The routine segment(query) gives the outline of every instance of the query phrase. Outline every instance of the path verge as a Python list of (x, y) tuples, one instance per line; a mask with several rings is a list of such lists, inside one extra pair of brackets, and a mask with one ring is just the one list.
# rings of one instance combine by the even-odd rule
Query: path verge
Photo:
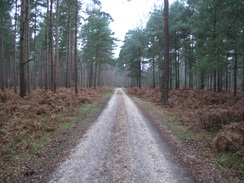
[(194, 177), (194, 178), (200, 182), (212, 183), (216, 182), (221, 183), (229, 183), (227, 182), (239, 183), (242, 181), (227, 172), (223, 168), (216, 163), (216, 154), (212, 150), (208, 142), (207, 135), (192, 131), (192, 130), (181, 124), (178, 117), (167, 112), (162, 106), (151, 103), (132, 96), (132, 98), (143, 112), (147, 116), (163, 137), (169, 144), (178, 159), (182, 164)]
[(56, 130), (44, 135), (38, 142), (39, 146), (35, 151), (29, 151), (25, 153), (20, 153), (10, 157), (14, 158), (19, 160), (15, 163), (15, 167), (12, 166), (12, 164), (8, 165), (12, 170), (10, 173), (6, 172), (7, 164), (4, 165), (5, 169), (1, 169), (1, 175), (3, 175), (1, 178), (3, 182), (46, 182), (48, 178), (50, 173), (54, 170), (57, 164), (65, 159), (66, 155), (69, 155), (69, 150), (73, 148), (77, 143), (86, 130), (101, 112), (106, 105), (112, 94), (112, 90), (101, 94), (101, 97), (91, 103), (85, 104), (81, 106), (76, 108), (75, 116), (71, 116), (66, 118), (67, 122), (63, 122), (57, 123), (59, 125)]

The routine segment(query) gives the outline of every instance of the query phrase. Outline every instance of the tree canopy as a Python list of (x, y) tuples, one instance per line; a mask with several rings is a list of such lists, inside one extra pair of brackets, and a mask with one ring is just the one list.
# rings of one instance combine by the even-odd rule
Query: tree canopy
[[(227, 90), (233, 89), (235, 94), (237, 88), (244, 90), (243, 47), (243, 15), (243, 4), (241, 0), (220, 1), (218, 0), (203, 0), (199, 1), (191, 0), (183, 1), (175, 1), (169, 8), (169, 60), (169, 88), (187, 87), (204, 89), (205, 88), (212, 89), (215, 91), (220, 91), (224, 88)], [(148, 61), (142, 63), (141, 68), (143, 70), (142, 79), (142, 85), (148, 85), (161, 87), (164, 64), (164, 52), (163, 45), (166, 40), (163, 36), (164, 32), (164, 10), (160, 8), (152, 11), (148, 20), (146, 27), (140, 30), (145, 35), (143, 46), (140, 51), (140, 58), (144, 58)], [(126, 37), (120, 53), (120, 57), (118, 60), (118, 66), (126, 66), (134, 74), (128, 75), (133, 79), (136, 73), (134, 70), (138, 70), (138, 65), (134, 64), (133, 55), (139, 55), (138, 51), (134, 45), (137, 41), (137, 37), (133, 36), (127, 36), (134, 32), (138, 32), (138, 29), (129, 31)]]

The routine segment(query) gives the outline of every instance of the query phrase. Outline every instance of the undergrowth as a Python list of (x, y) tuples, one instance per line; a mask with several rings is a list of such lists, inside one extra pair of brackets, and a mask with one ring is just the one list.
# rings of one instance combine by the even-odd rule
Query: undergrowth
[[(235, 122), (243, 122), (244, 118), (244, 92), (239, 91), (237, 97), (234, 97), (231, 93), (227, 92), (215, 92), (207, 90), (200, 90), (185, 88), (177, 90), (171, 90), (169, 94), (169, 99), (166, 105), (165, 105), (169, 110), (177, 112), (179, 116), (181, 121), (186, 125), (192, 127), (202, 128), (208, 130), (216, 129), (216, 130), (220, 129), (225, 125)], [(161, 92), (159, 88), (148, 88), (146, 87), (141, 89), (139, 88), (128, 88), (127, 91), (131, 94), (143, 99), (160, 105)]]
[(78, 122), (81, 117), (83, 121), (79, 122), (79, 128), (82, 128), (87, 118), (91, 117), (97, 109), (97, 104), (99, 99), (111, 95), (111, 88), (107, 87), (101, 87), (96, 90), (85, 88), (79, 88), (79, 95), (75, 96), (73, 89), (68, 89), (62, 88), (56, 93), (49, 92), (39, 89), (35, 91), (29, 96), (21, 98), (8, 89), (3, 92), (0, 92), (0, 165), (0, 180), (6, 180), (7, 176), (17, 171), (21, 171), (30, 157), (39, 152), (57, 136), (71, 127), (71, 125), (74, 121)]
[[(236, 152), (241, 151), (243, 155), (244, 153), (244, 92), (239, 91), (237, 96), (233, 96), (230, 92), (215, 92), (207, 90), (199, 90), (187, 88), (183, 88), (178, 90), (171, 90), (169, 94), (169, 99), (166, 105), (164, 105), (165, 110), (172, 112), (179, 117), (180, 122), (185, 126), (193, 129), (200, 130), (204, 130), (213, 133), (218, 132), (218, 133), (211, 143), (214, 148), (220, 151), (226, 151), (231, 150)], [(160, 101), (161, 95), (159, 88), (148, 88), (132, 88), (126, 89), (129, 93), (138, 97), (145, 100), (152, 102), (158, 105), (161, 105)]]
[(134, 98), (134, 100), (138, 103), (140, 103), (143, 108), (151, 109), (148, 112), (152, 115), (156, 114), (155, 113), (159, 116), (160, 116), (160, 122), (165, 125), (166, 125), (168, 129), (172, 131), (182, 140), (187, 143), (189, 141), (194, 140), (198, 140), (204, 137), (201, 134), (186, 126), (181, 123), (179, 118), (177, 115), (173, 115), (168, 112), (157, 106), (152, 103), (138, 99), (139, 98)]
[[(222, 129), (213, 128), (209, 129), (204, 128), (200, 125), (192, 125), (191, 119), (194, 121), (198, 117), (197, 114), (192, 118), (188, 116), (187, 118), (182, 118), (182, 115), (187, 115), (187, 112), (194, 109), (192, 109), (185, 107), (185, 110), (182, 106), (187, 106), (187, 101), (182, 101), (180, 95), (178, 100), (182, 102), (180, 106), (170, 107), (161, 106), (155, 98), (157, 91), (146, 92), (139, 89), (128, 89), (129, 93), (136, 96), (132, 98), (152, 116), (156, 115), (160, 117), (160, 122), (165, 125), (171, 131), (183, 142), (191, 148), (195, 148), (202, 153), (203, 156), (210, 158), (216, 163), (222, 167), (220, 171), (225, 171), (231, 173), (232, 175), (240, 177), (240, 179), (244, 178), (243, 176), (244, 169), (243, 146), (243, 141), (239, 141), (244, 138), (240, 135), (244, 135), (243, 130), (243, 122), (235, 123), (231, 123)], [(232, 147), (234, 143), (238, 140), (238, 145), (234, 146), (236, 148), (226, 149), (218, 149), (214, 146), (213, 142), (217, 139), (219, 140), (219, 144), (224, 145), (222, 144), (227, 143), (228, 147)], [(244, 110), (241, 106), (239, 110)], [(138, 94), (134, 91), (139, 91)], [(147, 94), (142, 94), (143, 92), (147, 93)], [(148, 93), (152, 93), (150, 96)], [(237, 106), (241, 104), (235, 104)], [(240, 100), (243, 102), (243, 99)], [(177, 100), (176, 98), (173, 100)]]

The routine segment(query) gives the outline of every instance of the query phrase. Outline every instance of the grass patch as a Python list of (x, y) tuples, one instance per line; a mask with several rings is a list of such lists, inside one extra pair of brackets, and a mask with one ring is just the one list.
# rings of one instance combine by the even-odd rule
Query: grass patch
[(88, 122), (88, 120), (96, 114), (101, 108), (108, 99), (112, 96), (113, 92), (114, 91), (109, 91), (101, 94), (101, 98), (100, 99), (95, 101), (92, 103), (88, 103), (81, 106), (77, 108), (76, 109), (76, 115), (69, 118), (70, 120), (75, 121), (79, 121), (77, 128), (80, 129), (82, 129), (84, 125)]
[(52, 140), (52, 135), (48, 134), (43, 135), (40, 139), (31, 140), (30, 142), (32, 146), (32, 150), (31, 148), (32, 153), (36, 153), (38, 152), (46, 145)]
[(202, 137), (202, 135), (189, 128), (181, 123), (179, 117), (176, 115), (172, 115), (167, 112), (160, 107), (154, 104), (140, 99), (135, 97), (132, 97), (139, 105), (145, 109), (149, 109), (151, 110), (147, 110), (152, 116), (155, 114), (160, 117), (160, 122), (166, 126), (167, 126), (167, 128), (174, 132), (176, 136), (184, 142), (188, 143), (188, 141), (197, 140), (201, 139)]
[(237, 169), (241, 172), (244, 172), (244, 162), (243, 157), (240, 156), (232, 153), (227, 153), (229, 154), (224, 154), (217, 159), (216, 158), (216, 163), (226, 168), (230, 171), (235, 170), (233, 169)]
[(217, 159), (216, 162), (221, 165), (223, 165), (229, 168), (232, 168), (233, 166), (234, 165), (238, 163), (239, 163), (239, 159), (234, 156), (232, 155), (234, 154), (229, 154), (225, 155)]
[(215, 136), (217, 132), (215, 131), (207, 131), (191, 128), (183, 124), (180, 120), (179, 116), (174, 114), (170, 113), (161, 107), (153, 103), (142, 100), (139, 98), (132, 96), (133, 100), (137, 102), (142, 108), (147, 109), (151, 109), (149, 110), (145, 110), (153, 117), (155, 113), (161, 119), (159, 119), (162, 124), (163, 124), (177, 136), (180, 140), (186, 144), (188, 144), (194, 141), (203, 141), (208, 142), (208, 144), (212, 141)]
[(64, 123), (66, 122), (62, 123), (58, 123), (59, 128), (58, 126), (59, 131), (63, 131), (67, 130), (70, 126), (70, 123)]

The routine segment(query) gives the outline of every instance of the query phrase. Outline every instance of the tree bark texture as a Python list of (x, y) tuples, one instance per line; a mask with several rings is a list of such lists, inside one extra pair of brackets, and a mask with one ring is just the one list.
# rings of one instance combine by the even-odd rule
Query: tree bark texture
[(168, 0), (164, 0), (164, 71), (163, 76), (164, 74), (163, 87), (162, 98), (161, 100), (164, 105), (168, 100), (169, 90), (169, 33), (168, 16)]
[(1, 79), (0, 83), (1, 83), (0, 85), (2, 86), (0, 86), (3, 91), (4, 89), (4, 42), (3, 38), (4, 34), (3, 21), (3, 17), (1, 17), (1, 26), (0, 30), (1, 29), (0, 44), (0, 67), (1, 77), (0, 81)]
[(25, 32), (25, 25), (26, 13), (25, 4), (25, 0), (22, 0), (21, 3), (21, 9), (20, 26), (20, 67), (19, 65), (20, 69), (20, 96), (22, 97), (26, 96), (26, 90), (25, 73), (25, 40), (25, 36), (24, 38)]
[(25, 62), (27, 72), (26, 85), (28, 94), (32, 93), (31, 92), (30, 84), (31, 86), (30, 80), (31, 82), (30, 73), (30, 35), (31, 37), (30, 28), (30, 0), (27, 0), (27, 5), (26, 10), (27, 8), (26, 13), (27, 11), (26, 27), (27, 32), (26, 35), (26, 48), (27, 46), (26, 51), (26, 64)]
[(17, 0), (15, 2), (15, 17), (14, 21), (15, 19), (14, 28), (14, 74), (13, 83), (14, 87), (14, 91), (17, 95), (17, 76), (16, 61), (16, 43), (17, 27), (17, 13), (18, 9)]
[(236, 96), (237, 96), (237, 57), (238, 59), (237, 54), (236, 52), (234, 55), (234, 75), (233, 79), (235, 80), (233, 80), (234, 86), (234, 91), (233, 95)]
[(56, 67), (55, 68), (55, 72), (54, 70), (55, 74), (54, 77), (55, 77), (54, 82), (55, 80), (54, 87), (58, 88), (57, 87), (59, 86), (59, 79), (58, 79), (59, 74), (58, 70), (59, 72), (59, 44), (58, 46), (59, 40), (59, 32), (58, 28), (59, 24), (59, 0), (57, 0), (56, 9), (56, 18), (55, 33), (55, 43), (56, 41), (55, 46), (55, 63)]
[(49, 74), (48, 70), (49, 66), (48, 68), (49, 60), (49, 43), (48, 45), (49, 41), (48, 28), (48, 20), (49, 4), (49, 0), (47, 2), (47, 8), (46, 23), (46, 56), (45, 71), (45, 91), (49, 90), (48, 89), (49, 81)]
[(70, 65), (71, 60), (70, 53), (70, 37), (71, 21), (71, 7), (69, 7), (68, 23), (67, 24), (68, 29), (67, 33), (67, 37), (66, 52), (66, 88), (70, 88), (70, 83), (71, 77), (70, 73), (71, 75), (70, 70), (71, 70)]
[(50, 4), (49, 19), (49, 51), (50, 57), (51, 71), (51, 75), (50, 73), (51, 79), (51, 91), (55, 92), (57, 91), (56, 88), (56, 66), (55, 61), (53, 57), (53, 15), (52, 11), (53, 7), (53, 0), (50, 0)]
[(75, 23), (75, 41), (74, 56), (74, 62), (75, 78), (75, 94), (78, 95), (78, 50), (77, 45), (78, 47), (77, 43), (78, 25), (78, 12), (79, 14), (78, 9), (78, 0), (76, 0), (76, 8)]

